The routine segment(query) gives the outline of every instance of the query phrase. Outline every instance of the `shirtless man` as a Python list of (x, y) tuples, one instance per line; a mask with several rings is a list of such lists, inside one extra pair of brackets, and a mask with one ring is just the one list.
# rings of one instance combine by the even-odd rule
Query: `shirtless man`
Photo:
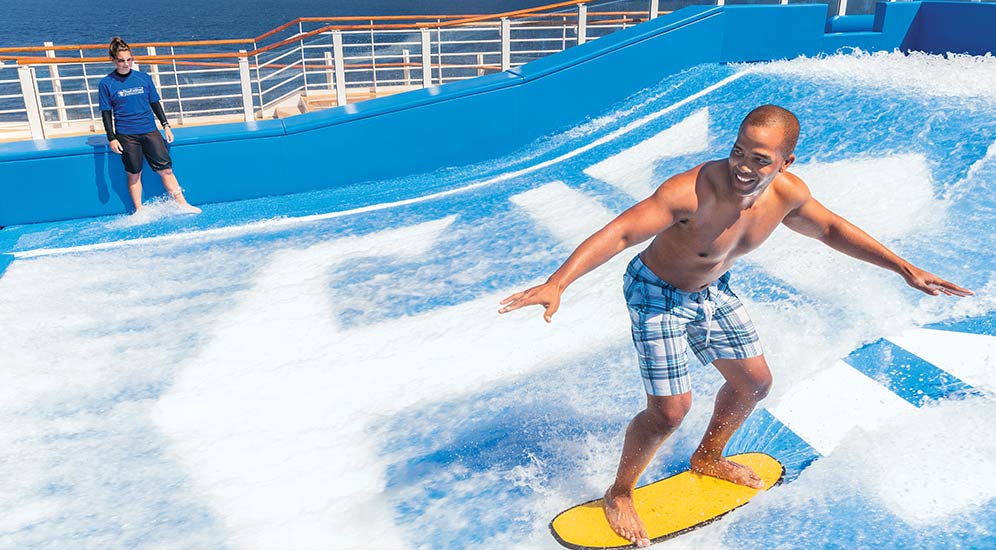
[(753, 326), (737, 296), (729, 289), (729, 270), (736, 259), (761, 245), (780, 223), (855, 258), (898, 273), (912, 287), (932, 295), (966, 296), (973, 293), (911, 264), (813, 198), (803, 180), (786, 171), (795, 159), (793, 153), (799, 134), (799, 122), (792, 112), (769, 104), (753, 110), (742, 123), (728, 159), (708, 162), (666, 180), (650, 197), (636, 204), (583, 242), (546, 282), (502, 300), (499, 314), (536, 304), (543, 305), (547, 323), (559, 308), (561, 294), (569, 284), (627, 248), (653, 237), (651, 244), (631, 261), (623, 281), (648, 404), (629, 424), (615, 481), (605, 494), (604, 511), (613, 530), (641, 548), (651, 542), (633, 505), (632, 492), (638, 479), (665, 439), (677, 428), (692, 405), (686, 353), (688, 345), (703, 363), (712, 363), (726, 379), (717, 395), (713, 415), (704, 437), (690, 460), (693, 471), (748, 486), (761, 487), (761, 480), (751, 469), (732, 463), (721, 455), (726, 443), (769, 389), (772, 379)]

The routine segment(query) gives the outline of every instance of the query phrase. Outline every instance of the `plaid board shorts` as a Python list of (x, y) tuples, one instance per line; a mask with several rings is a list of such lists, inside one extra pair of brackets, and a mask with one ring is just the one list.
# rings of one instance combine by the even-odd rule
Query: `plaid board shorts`
[(743, 305), (729, 286), (730, 273), (726, 273), (704, 290), (697, 292), (687, 292), (676, 288), (655, 275), (637, 255), (630, 263), (624, 276), (624, 293), (630, 313), (633, 341), (638, 354), (641, 373), (647, 394), (659, 396), (669, 396), (691, 392), (687, 352), (689, 346), (703, 365), (718, 359), (744, 359), (761, 355), (762, 350), (757, 333)]

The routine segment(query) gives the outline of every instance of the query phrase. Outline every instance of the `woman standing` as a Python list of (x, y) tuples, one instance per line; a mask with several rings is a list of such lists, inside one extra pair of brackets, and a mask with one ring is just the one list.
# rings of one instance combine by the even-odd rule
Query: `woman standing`
[[(142, 207), (142, 188), (141, 175), (144, 156), (150, 165), (161, 177), (164, 188), (183, 209), (191, 213), (201, 213), (200, 209), (187, 203), (172, 169), (172, 162), (165, 143), (173, 141), (174, 137), (161, 104), (161, 99), (150, 76), (132, 68), (134, 61), (129, 45), (119, 37), (114, 37), (109, 44), (109, 54), (116, 66), (116, 70), (103, 78), (99, 85), (99, 102), (103, 123), (111, 150), (121, 155), (127, 173), (129, 193), (133, 201), (136, 214)], [(165, 142), (156, 127), (153, 113), (165, 131)]]

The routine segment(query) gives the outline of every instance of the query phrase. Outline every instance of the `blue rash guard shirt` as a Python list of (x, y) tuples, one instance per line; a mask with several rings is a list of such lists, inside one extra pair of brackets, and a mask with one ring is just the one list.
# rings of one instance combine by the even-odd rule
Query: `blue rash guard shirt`
[(150, 103), (162, 101), (150, 76), (138, 70), (131, 70), (126, 76), (113, 71), (101, 80), (99, 86), (99, 107), (101, 111), (109, 110), (113, 112), (115, 132), (122, 134), (145, 134), (157, 130)]

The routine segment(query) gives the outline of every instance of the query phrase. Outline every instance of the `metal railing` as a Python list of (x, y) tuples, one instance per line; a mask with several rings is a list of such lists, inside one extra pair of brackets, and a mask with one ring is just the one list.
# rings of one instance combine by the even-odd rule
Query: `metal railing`
[[(530, 9), (489, 15), (300, 18), (255, 38), (171, 43), (132, 44), (137, 66), (152, 76), (169, 117), (181, 125), (280, 117), (506, 70), (659, 16), (659, 0), (638, 0), (643, 10), (619, 11), (620, 4), (634, 4), (620, 0), (573, 0)], [(98, 83), (111, 69), (104, 45), (56, 46), (49, 42), (40, 47), (0, 48), (0, 140), (33, 139), (103, 131), (98, 104)], [(837, 10), (846, 10), (846, 0), (835, 0)]]
[[(527, 10), (480, 16), (430, 16), (301, 18), (252, 39), (241, 39), (132, 45), (137, 67), (153, 76), (167, 114), (179, 125), (268, 118), (359, 101), (368, 98), (465, 79), (509, 69), (648, 19), (650, 11), (588, 11), (593, 0), (574, 0)], [(98, 104), (98, 83), (111, 69), (104, 45), (58, 46), (48, 43), (41, 47), (1, 48), (0, 58), (0, 139), (43, 139), (47, 137), (103, 131)]]

